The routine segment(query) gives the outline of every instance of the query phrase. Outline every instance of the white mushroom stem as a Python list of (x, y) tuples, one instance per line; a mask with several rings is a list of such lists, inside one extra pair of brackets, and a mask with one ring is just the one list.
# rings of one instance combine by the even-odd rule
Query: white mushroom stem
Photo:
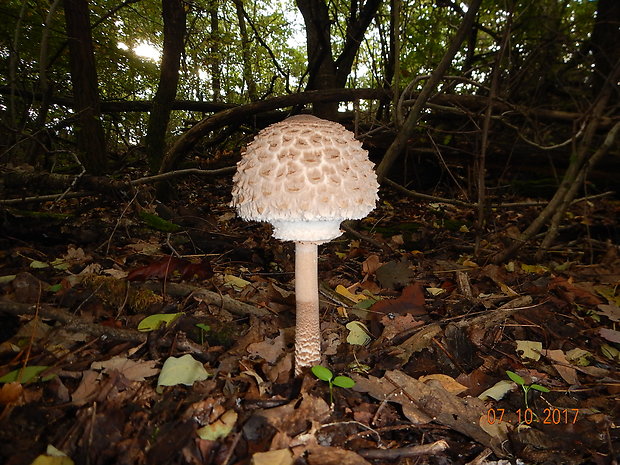
[(321, 343), (319, 313), (318, 282), (318, 258), (318, 242), (296, 242), (295, 267), (296, 319), (295, 348), (295, 374), (299, 375), (307, 368), (319, 364), (321, 359)]

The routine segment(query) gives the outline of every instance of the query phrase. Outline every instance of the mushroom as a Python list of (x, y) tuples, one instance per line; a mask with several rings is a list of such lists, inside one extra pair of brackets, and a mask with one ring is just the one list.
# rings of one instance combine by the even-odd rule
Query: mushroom
[(263, 129), (245, 149), (233, 180), (232, 203), (243, 220), (265, 221), (272, 224), (274, 237), (280, 240), (295, 242), (295, 283), (296, 303), (295, 374), (300, 375), (304, 369), (320, 363), (321, 356), (317, 264), (317, 246), (341, 235), (340, 224), (345, 219), (361, 219), (374, 209), (377, 198), (378, 181), (367, 153), (352, 133), (339, 124), (309, 115), (297, 115)]

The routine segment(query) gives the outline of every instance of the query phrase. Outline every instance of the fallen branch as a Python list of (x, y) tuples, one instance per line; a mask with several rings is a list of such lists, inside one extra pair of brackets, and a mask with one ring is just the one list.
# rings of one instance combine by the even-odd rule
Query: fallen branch
[(393, 181), (388, 178), (383, 178), (382, 183), (387, 185), (404, 194), (410, 197), (428, 201), (433, 202), (437, 202), (456, 205), (467, 208), (475, 208), (477, 204), (473, 203), (465, 202), (455, 199), (451, 199), (434, 196), (429, 195), (410, 190)]
[[(429, 195), (408, 189), (388, 178), (384, 178), (382, 183), (393, 188), (399, 192), (409, 197), (432, 202), (436, 202), (450, 204), (473, 209), (477, 207), (477, 203), (470, 203), (458, 200)], [(493, 208), (506, 208), (547, 206), (549, 202), (545, 200), (540, 201), (517, 202), (495, 203), (490, 203)], [(581, 202), (594, 200), (614, 195), (616, 191), (607, 191), (602, 193), (593, 195), (589, 195), (578, 198), (571, 201), (571, 206)]]
[[(175, 297), (187, 297), (191, 295), (200, 299), (204, 302), (208, 304), (219, 306), (233, 314), (245, 317), (249, 316), (264, 317), (270, 316), (271, 312), (266, 309), (260, 307), (256, 307), (234, 299), (232, 297), (207, 290), (201, 287), (187, 284), (166, 283), (166, 293)], [(157, 282), (149, 282), (141, 284), (141, 286), (156, 292), (161, 291), (162, 285)]]
[(481, 428), (479, 424), (480, 418), (486, 413), (486, 408), (483, 402), (476, 398), (469, 397), (461, 398), (445, 390), (438, 381), (434, 380), (424, 383), (397, 370), (385, 372), (385, 379), (391, 383), (395, 389), (402, 393), (418, 408), (438, 423), (449, 427), (465, 435), (490, 448), (500, 457), (504, 457), (507, 453), (501, 448), (501, 439), (492, 436)]
[(0, 205), (13, 205), (27, 203), (54, 201), (64, 198), (75, 198), (98, 194), (109, 194), (115, 192), (131, 192), (134, 186), (149, 184), (177, 177), (192, 175), (207, 176), (213, 176), (232, 173), (237, 169), (233, 166), (210, 170), (206, 170), (194, 168), (172, 171), (166, 173), (148, 176), (129, 181), (121, 181), (113, 180), (107, 177), (85, 176), (65, 175), (39, 172), (35, 173), (16, 170), (9, 171), (4, 174), (5, 182), (7, 186), (31, 187), (35, 188), (64, 189), (71, 186), (84, 190), (78, 192), (35, 196), (0, 200)]
[[(583, 113), (513, 105), (499, 98), (493, 101), (495, 109), (503, 116), (521, 116), (529, 118), (554, 122), (571, 124), (583, 118)], [(430, 98), (428, 102), (444, 106), (436, 106), (439, 111), (464, 114), (466, 112), (477, 113), (488, 105), (488, 97), (479, 95), (438, 94)], [(116, 101), (101, 101), (101, 113), (138, 112), (149, 112), (152, 108), (152, 101), (148, 100)], [(204, 102), (185, 100), (176, 100), (171, 108), (175, 110), (194, 111), (203, 113), (210, 112), (219, 112), (241, 106), (237, 104), (216, 102)], [(343, 89), (344, 91), (354, 93), (361, 93), (360, 99), (391, 99), (391, 91), (384, 89)], [(28, 101), (40, 101), (44, 98), (42, 93), (20, 89), (16, 91), (14, 95)], [(52, 96), (49, 101), (56, 105), (73, 108), (74, 101), (72, 96)], [(411, 107), (419, 96), (419, 92), (412, 92), (407, 99), (402, 101), (402, 107)], [(600, 122), (602, 128), (609, 128), (616, 122), (613, 117), (604, 116)], [(0, 95), (11, 95), (11, 86), (0, 86)], [(474, 81), (470, 81), (472, 85), (481, 86)], [(290, 95), (302, 95), (306, 93), (302, 93)], [(447, 76), (452, 79), (456, 77)], [(317, 93), (322, 91), (311, 91)]]
[(447, 442), (443, 440), (439, 440), (429, 444), (401, 448), (385, 449), (362, 449), (357, 451), (358, 454), (364, 458), (376, 460), (389, 460), (393, 461), (407, 457), (413, 457), (423, 455), (434, 455), (446, 450), (450, 447)]
[(22, 316), (26, 315), (33, 316), (37, 313), (40, 318), (57, 321), (63, 325), (63, 329), (74, 332), (81, 332), (96, 337), (104, 337), (108, 339), (119, 341), (140, 343), (145, 342), (147, 338), (147, 334), (131, 329), (125, 329), (88, 323), (79, 317), (73, 315), (64, 309), (60, 308), (49, 307), (45, 305), (39, 306), (32, 304), (19, 303), (6, 300), (0, 300), (0, 312), (17, 316)]
[(329, 89), (318, 91), (308, 91), (254, 102), (219, 112), (199, 122), (177, 139), (165, 155), (160, 168), (160, 173), (164, 173), (173, 169), (184, 155), (190, 152), (192, 148), (203, 136), (212, 131), (231, 124), (245, 121), (252, 116), (265, 111), (317, 102), (350, 101), (361, 99), (376, 99), (389, 98), (388, 93), (381, 89)]

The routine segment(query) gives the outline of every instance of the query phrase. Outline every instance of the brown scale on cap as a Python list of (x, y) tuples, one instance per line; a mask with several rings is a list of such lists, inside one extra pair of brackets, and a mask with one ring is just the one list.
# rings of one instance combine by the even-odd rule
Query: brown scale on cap
[(245, 149), (233, 180), (232, 204), (243, 219), (270, 222), (274, 228), (274, 238), (296, 242), (296, 287), (297, 315), (295, 369), (298, 375), (304, 368), (320, 363), (320, 342), (317, 273), (317, 245), (335, 238), (341, 234), (339, 227), (343, 220), (364, 218), (376, 205), (378, 186), (377, 179), (367, 153), (351, 132), (339, 124), (307, 115), (297, 115), (263, 129)]

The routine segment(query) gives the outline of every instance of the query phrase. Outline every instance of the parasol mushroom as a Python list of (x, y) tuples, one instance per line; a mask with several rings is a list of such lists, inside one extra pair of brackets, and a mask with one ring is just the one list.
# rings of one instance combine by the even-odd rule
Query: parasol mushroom
[(339, 124), (309, 115), (297, 115), (263, 129), (245, 149), (233, 180), (232, 203), (243, 220), (265, 221), (272, 224), (274, 238), (295, 242), (295, 282), (296, 304), (295, 374), (300, 375), (304, 369), (320, 363), (321, 356), (317, 264), (317, 246), (341, 235), (340, 224), (343, 220), (364, 218), (374, 207), (377, 199), (378, 181), (367, 153), (352, 133)]

